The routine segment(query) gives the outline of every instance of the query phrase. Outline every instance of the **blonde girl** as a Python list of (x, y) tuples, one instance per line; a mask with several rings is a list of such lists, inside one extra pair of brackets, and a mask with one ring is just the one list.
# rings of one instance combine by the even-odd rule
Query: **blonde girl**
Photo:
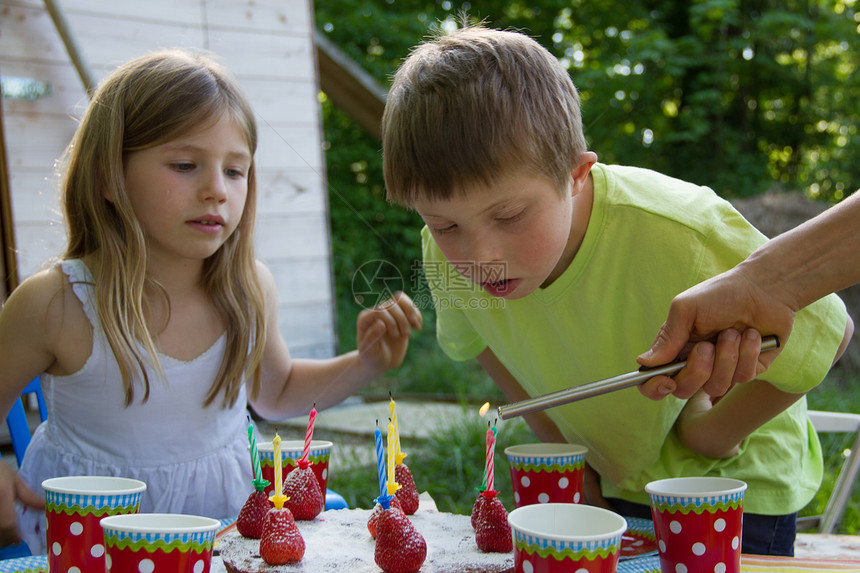
[(256, 122), (251, 108), (234, 79), (207, 53), (167, 49), (136, 58), (112, 72), (98, 88), (67, 150), (62, 188), (69, 247), (56, 264), (32, 276), (14, 291), (0, 314), (0, 413), (7, 414), (24, 386), (39, 374), (50, 414), (48, 420), (37, 429), (19, 471), (0, 463), (0, 541), (4, 545), (23, 537), (33, 553), (45, 553), (41, 481), (59, 475), (119, 475), (137, 478), (148, 483), (140, 511), (191, 513), (221, 518), (236, 516), (251, 487), (247, 467), (246, 404), (266, 418), (281, 418), (334, 405), (403, 360), (412, 328), (421, 327), (421, 316), (408, 297), (400, 293), (378, 309), (364, 311), (357, 320), (358, 350), (325, 360), (293, 360), (278, 329), (276, 292), (272, 274), (254, 256)]

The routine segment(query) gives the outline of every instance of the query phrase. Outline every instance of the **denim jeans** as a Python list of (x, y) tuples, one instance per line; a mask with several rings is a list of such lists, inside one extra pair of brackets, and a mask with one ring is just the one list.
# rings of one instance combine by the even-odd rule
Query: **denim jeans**
[[(742, 553), (749, 554), (768, 555), (793, 556), (796, 533), (796, 527), (797, 513), (774, 516), (744, 513), (743, 520), (742, 547)], [(616, 512), (623, 516), (641, 518), (651, 520), (652, 516), (650, 506), (611, 498), (606, 500)]]

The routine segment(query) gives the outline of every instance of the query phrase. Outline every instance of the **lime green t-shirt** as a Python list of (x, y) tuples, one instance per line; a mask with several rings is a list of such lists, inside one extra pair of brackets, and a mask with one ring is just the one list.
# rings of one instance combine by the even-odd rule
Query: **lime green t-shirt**
[[(713, 191), (643, 169), (597, 164), (593, 167), (594, 199), (588, 227), (579, 251), (565, 272), (548, 287), (516, 300), (496, 299), (461, 276), (446, 260), (426, 228), (422, 231), (425, 273), (437, 311), (437, 337), (442, 349), (455, 360), (474, 358), (488, 346), (531, 397), (636, 370), (635, 357), (649, 347), (676, 294), (742, 261), (767, 239)], [(729, 476), (746, 481), (745, 511), (778, 516), (799, 510), (814, 496), (822, 475), (821, 447), (807, 418), (805, 397), (757, 430), (743, 443), (739, 455), (724, 460), (694, 454), (680, 443), (673, 424), (686, 402), (673, 397), (654, 402), (632, 388), (546, 410), (568, 441), (588, 446), (588, 462), (601, 474), (604, 495), (648, 504), (644, 486), (650, 481), (667, 477), (707, 475)], [(833, 294), (798, 312), (792, 334), (777, 360), (762, 377), (785, 392), (804, 393), (818, 384), (828, 371), (843, 336), (847, 316), (843, 302)]]

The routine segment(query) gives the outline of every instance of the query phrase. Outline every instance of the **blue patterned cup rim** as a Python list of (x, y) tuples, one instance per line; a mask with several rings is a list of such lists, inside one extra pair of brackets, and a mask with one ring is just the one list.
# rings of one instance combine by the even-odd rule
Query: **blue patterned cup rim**
[[(281, 453), (284, 458), (289, 459), (298, 459), (303, 456), (304, 440), (282, 440), (281, 445)], [(332, 441), (318, 440), (311, 440), (309, 455), (316, 457), (331, 452), (333, 445)], [(272, 458), (274, 454), (274, 448), (272, 442), (257, 442), (258, 452), (268, 458)]]
[(505, 448), (505, 454), (510, 457), (514, 456), (521, 457), (535, 457), (544, 458), (553, 457), (584, 456), (588, 452), (588, 448), (582, 445), (566, 443), (532, 443), (515, 445)]
[(44, 480), (41, 485), (46, 492), (83, 496), (123, 496), (142, 492), (146, 490), (146, 483), (138, 479), (112, 476), (64, 476)]
[(628, 527), (627, 521), (621, 515), (600, 507), (569, 503), (547, 503), (523, 506), (515, 509), (508, 515), (508, 521), (515, 535), (519, 534), (539, 544), (562, 545), (576, 549), (589, 545), (612, 545), (621, 541), (621, 537)]
[(180, 533), (203, 533), (220, 529), (221, 521), (211, 518), (197, 515), (162, 513), (138, 513), (112, 516), (101, 518), (100, 523), (103, 529), (132, 534), (152, 534), (156, 535), (163, 534), (174, 535)]
[(690, 500), (720, 498), (738, 498), (747, 488), (747, 484), (741, 480), (731, 478), (702, 476), (704, 477), (691, 477), (669, 478), (650, 482), (645, 486), (645, 490), (652, 498), (656, 497), (665, 498), (669, 497), (681, 500)]

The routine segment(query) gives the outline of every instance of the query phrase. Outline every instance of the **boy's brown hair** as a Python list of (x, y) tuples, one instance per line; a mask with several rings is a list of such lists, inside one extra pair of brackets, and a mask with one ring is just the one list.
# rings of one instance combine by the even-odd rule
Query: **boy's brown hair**
[(382, 123), (384, 177), (389, 200), (410, 208), (418, 198), (448, 199), (470, 184), (489, 185), (513, 169), (520, 169), (548, 179), (563, 193), (568, 187), (571, 169), (586, 149), (582, 126), (579, 96), (567, 72), (554, 56), (534, 40), (518, 32), (494, 30), (481, 26), (468, 26), (452, 33), (438, 36), (416, 47), (396, 72), (386, 103)]

